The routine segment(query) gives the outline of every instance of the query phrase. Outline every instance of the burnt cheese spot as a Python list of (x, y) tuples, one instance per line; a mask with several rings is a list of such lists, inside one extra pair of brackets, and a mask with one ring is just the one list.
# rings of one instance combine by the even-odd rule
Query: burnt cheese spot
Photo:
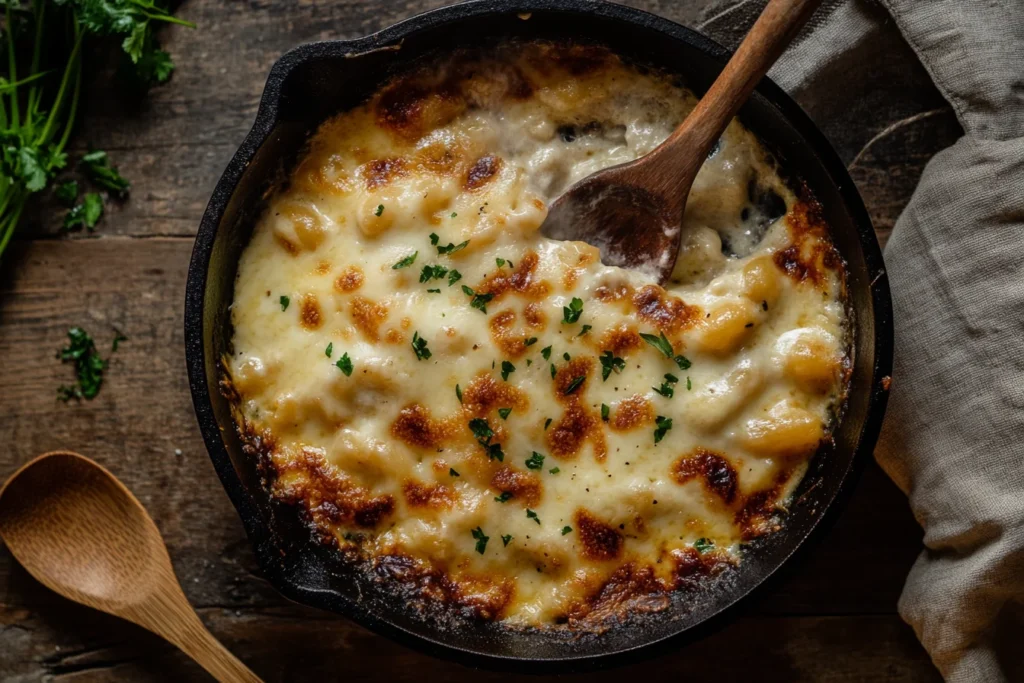
[(495, 314), (488, 323), (492, 339), (497, 347), (501, 349), (504, 355), (511, 358), (517, 358), (525, 353), (526, 349), (525, 341), (527, 337), (525, 330), (515, 328), (516, 315), (513, 310), (509, 309)]
[(601, 351), (610, 350), (617, 356), (622, 356), (631, 351), (635, 350), (641, 346), (642, 340), (637, 329), (631, 325), (624, 323), (609, 329), (600, 337), (599, 347)]
[(717, 575), (733, 566), (728, 554), (715, 551), (702, 553), (691, 547), (672, 550), (670, 556), (674, 566), (675, 590), (694, 590), (699, 588), (708, 577)]
[(497, 380), (491, 373), (481, 372), (463, 389), (462, 403), (464, 412), (473, 417), (485, 417), (500, 408), (510, 407), (521, 413), (528, 407), (529, 403), (526, 395), (510, 383)]
[(507, 492), (512, 494), (511, 500), (526, 506), (534, 506), (540, 501), (542, 486), (539, 478), (534, 474), (515, 469), (507, 465), (503, 465), (496, 471), (491, 480), (491, 486), (502, 492)]
[(377, 159), (370, 162), (365, 166), (363, 174), (367, 189), (372, 190), (386, 185), (396, 178), (406, 175), (406, 161), (400, 158), (390, 158), (386, 159)]
[(416, 139), (428, 132), (451, 121), (465, 109), (466, 102), (454, 92), (449, 84), (443, 82), (433, 85), (422, 85), (425, 74), (421, 73), (394, 82), (383, 91), (375, 105), (376, 120), (380, 127), (407, 139)]
[(302, 297), (300, 304), (300, 320), (303, 327), (308, 330), (317, 330), (322, 324), (323, 318), (317, 298), (314, 294), (307, 294)]
[(584, 599), (573, 604), (568, 611), (567, 620), (570, 627), (583, 627), (605, 629), (609, 625), (621, 622), (638, 614), (658, 612), (669, 607), (669, 598), (666, 592), (669, 587), (662, 584), (651, 567), (641, 567), (631, 562), (616, 569), (600, 587)]
[(355, 325), (365, 336), (369, 341), (376, 342), (380, 339), (379, 327), (388, 316), (388, 309), (386, 305), (372, 301), (361, 296), (354, 296), (350, 303), (350, 315)]
[(484, 279), (482, 283), (475, 288), (477, 293), (490, 294), (496, 300), (501, 298), (505, 293), (510, 291), (532, 299), (540, 299), (546, 296), (550, 291), (550, 286), (547, 282), (538, 279), (535, 272), (539, 262), (539, 256), (534, 252), (529, 252), (517, 262), (516, 268), (510, 272), (508, 268), (499, 268), (496, 272)]
[(434, 420), (429, 410), (420, 404), (411, 404), (401, 410), (391, 427), (391, 434), (397, 439), (410, 446), (426, 449), (438, 448), (453, 438), (458, 431), (458, 424), (453, 420)]
[(394, 510), (394, 499), (389, 495), (374, 496), (365, 488), (355, 485), (348, 476), (326, 461), (322, 454), (313, 449), (303, 449), (302, 454), (290, 464), (291, 475), (286, 483), (279, 481), (275, 486), (275, 493), (284, 500), (304, 505), (314, 523), (322, 529), (340, 525), (355, 525), (368, 528), (374, 527)]
[(738, 476), (736, 470), (722, 455), (706, 449), (698, 448), (691, 454), (682, 457), (674, 463), (672, 470), (672, 477), (678, 484), (683, 484), (693, 479), (701, 479), (706, 488), (717, 495), (727, 504), (731, 504), (736, 498), (738, 486)]
[(763, 490), (750, 494), (743, 500), (740, 508), (734, 517), (734, 523), (741, 529), (743, 540), (749, 540), (778, 529), (779, 525), (775, 514), (779, 497), (791, 474), (790, 470), (781, 470), (771, 486)]
[(502, 166), (502, 162), (501, 158), (494, 155), (485, 155), (477, 160), (471, 167), (467, 173), (464, 184), (466, 190), (473, 191), (481, 188), (492, 180), (499, 172)]
[(655, 412), (649, 400), (643, 395), (637, 394), (620, 401), (609, 423), (610, 427), (616, 431), (629, 431), (654, 422), (655, 418)]
[(356, 266), (349, 266), (339, 275), (334, 284), (335, 289), (341, 292), (350, 293), (359, 289), (362, 285), (364, 281), (364, 276), (362, 270)]
[(405, 336), (399, 330), (393, 329), (388, 329), (384, 336), (384, 341), (389, 344), (398, 345), (405, 343)]
[(499, 618), (512, 600), (514, 593), (514, 583), (511, 579), (488, 576), (461, 576), (455, 580), (446, 572), (398, 551), (393, 552), (373, 558), (373, 571), (376, 578), (395, 590), (398, 598), (416, 610), (423, 612), (442, 604), (450, 608), (453, 615), (464, 618), (489, 621)]
[(315, 269), (315, 274), (320, 275), (325, 275), (329, 273), (331, 268), (330, 262), (324, 261), (319, 261)]
[(825, 282), (828, 272), (836, 272), (842, 277), (842, 260), (835, 248), (828, 240), (827, 229), (820, 204), (811, 196), (808, 190), (802, 189), (800, 199), (792, 207), (786, 216), (793, 244), (774, 253), (773, 258), (775, 265), (797, 283), (806, 282), (819, 287)]
[(533, 302), (524, 306), (524, 318), (529, 326), (534, 329), (541, 329), (546, 325), (547, 317), (539, 303)]
[(662, 287), (655, 285), (647, 285), (633, 295), (632, 302), (640, 318), (667, 334), (675, 332), (699, 319), (700, 311), (698, 307), (687, 305), (682, 299), (668, 294)]
[(559, 368), (553, 381), (553, 389), (556, 399), (566, 405), (563, 414), (545, 433), (546, 444), (554, 456), (565, 459), (571, 459), (577, 457), (587, 441), (591, 442), (595, 458), (600, 462), (604, 460), (607, 454), (607, 444), (600, 417), (585, 406), (581, 398), (585, 393), (594, 364), (593, 359), (585, 357), (576, 357)]
[(430, 508), (439, 510), (450, 509), (459, 495), (449, 486), (442, 484), (427, 485), (410, 479), (404, 483), (402, 489), (407, 504), (412, 507)]
[(612, 303), (628, 299), (633, 296), (634, 290), (630, 285), (623, 283), (618, 283), (614, 284), (607, 284), (598, 286), (594, 291), (595, 298), (605, 303)]
[(615, 559), (620, 555), (623, 543), (623, 537), (616, 528), (598, 519), (584, 508), (579, 508), (574, 515), (574, 522), (579, 541), (581, 555), (587, 559), (597, 561), (607, 561)]

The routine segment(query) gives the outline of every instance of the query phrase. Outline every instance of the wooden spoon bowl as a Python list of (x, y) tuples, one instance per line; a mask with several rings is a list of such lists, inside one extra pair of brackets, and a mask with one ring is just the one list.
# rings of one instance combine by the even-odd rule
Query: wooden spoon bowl
[(218, 680), (229, 682), (254, 682), (260, 680), (211, 636), (190, 606), (174, 574), (170, 559), (155, 523), (132, 493), (104, 467), (74, 452), (51, 452), (34, 459), (12, 475), (0, 490), (0, 535), (13, 555), (35, 579), (66, 598), (136, 623), (168, 640), (188, 654)]

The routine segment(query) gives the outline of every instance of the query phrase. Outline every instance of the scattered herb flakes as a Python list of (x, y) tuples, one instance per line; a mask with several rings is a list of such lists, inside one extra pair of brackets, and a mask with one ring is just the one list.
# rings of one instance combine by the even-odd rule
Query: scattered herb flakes
[(79, 192), (79, 186), (77, 181), (71, 180), (58, 185), (54, 193), (57, 200), (66, 206), (71, 207), (77, 199)]
[(672, 429), (672, 419), (661, 416), (657, 416), (656, 421), (656, 428), (654, 432), (654, 443), (657, 444), (664, 438), (668, 431)]
[(450, 476), (455, 477), (461, 477), (460, 473), (453, 468), (450, 468), (449, 473)]
[(693, 546), (698, 552), (702, 554), (709, 551), (714, 548), (715, 543), (711, 540), (703, 537), (698, 539), (694, 542)]
[(500, 268), (504, 266), (506, 262), (506, 260), (502, 258), (498, 257), (500, 258), (496, 258), (496, 264), (498, 268)]
[(103, 199), (98, 193), (89, 193), (84, 195), (82, 203), (76, 205), (66, 213), (63, 225), (63, 229), (68, 231), (80, 229), (84, 227), (91, 232), (103, 215)]
[(502, 535), (501, 538), (503, 542), (503, 547), (507, 547), (508, 544), (513, 540), (513, 536), (511, 535)]
[(327, 345), (327, 346), (325, 350), (325, 356), (329, 358), (331, 358), (333, 351), (333, 342), (332, 342)]
[(530, 337), (524, 340), (524, 347), (528, 347), (533, 345), (537, 343), (538, 339), (537, 337)]
[(495, 497), (494, 500), (500, 503), (504, 503), (511, 499), (513, 496), (512, 492), (508, 491), (503, 491), (500, 495)]
[(385, 208), (383, 204), (379, 204), (374, 213), (376, 217), (380, 217), (383, 213)]
[(438, 294), (442, 291), (439, 289), (426, 289), (427, 293)]
[(574, 378), (566, 388), (563, 392), (563, 395), (569, 395), (575, 392), (584, 382), (586, 378), (585, 375), (581, 375)]
[(545, 457), (543, 454), (533, 451), (530, 457), (525, 462), (527, 468), (530, 469), (537, 470), (542, 469)]
[(603, 421), (608, 422), (610, 418), (610, 407), (606, 404), (602, 403), (601, 408), (601, 417)]
[(664, 374), (665, 381), (658, 388), (652, 387), (655, 392), (667, 398), (672, 398), (674, 395), (674, 385), (679, 382), (678, 378), (670, 374)]
[(283, 295), (279, 298), (280, 305), (282, 312), (286, 311), (290, 303), (290, 297)]
[(510, 362), (506, 360), (503, 360), (501, 366), (501, 376), (504, 381), (508, 381), (508, 376), (516, 370), (515, 366)]
[(561, 535), (566, 535), (572, 532), (572, 528), (569, 526), (564, 526), (561, 531)]
[(457, 217), (457, 212), (452, 212), (450, 216), (453, 219)]
[(544, 429), (545, 431), (549, 428), (553, 421), (552, 418), (547, 418), (545, 422)]
[(680, 370), (686, 370), (690, 368), (692, 364), (686, 357), (681, 355), (676, 355), (673, 359), (676, 364)]
[(461, 388), (459, 384), (457, 384), (455, 388), (455, 391), (458, 401), (459, 399), (460, 405), (463, 401), (463, 396)]
[(533, 359), (527, 359), (526, 363), (528, 368), (530, 366), (531, 366), (533, 361), (531, 360)]
[(617, 374), (621, 373), (625, 369), (626, 365), (624, 358), (615, 356), (612, 351), (607, 350), (599, 357), (602, 367), (602, 381), (606, 381), (613, 371)]
[(484, 447), (487, 452), (489, 459), (496, 459), (503, 462), (504, 455), (502, 450), (500, 444), (492, 444), (491, 440), (494, 435), (494, 433), (486, 419), (480, 418), (474, 418), (468, 423), (471, 430), (480, 445)]
[(420, 360), (429, 359), (432, 355), (432, 354), (428, 347), (428, 342), (418, 335), (418, 331), (414, 333), (413, 339), (411, 345), (419, 361)]
[(563, 359), (567, 362), (571, 361), (571, 356), (568, 352), (564, 352), (566, 353), (563, 353)]
[(662, 332), (658, 337), (652, 334), (640, 333), (641, 338), (650, 345), (662, 353), (667, 358), (673, 358), (673, 349), (672, 345)]
[[(447, 267), (439, 265), (424, 265), (421, 271), (419, 282), (422, 283), (426, 283), (433, 279), (441, 279), (449, 272)], [(399, 267), (397, 265), (392, 267)]]
[(59, 399), (65, 401), (84, 398), (91, 400), (98, 394), (103, 382), (103, 373), (109, 364), (99, 356), (93, 338), (83, 329), (79, 327), (73, 327), (68, 330), (69, 345), (58, 352), (58, 357), (64, 362), (74, 362), (75, 366), (76, 382), (73, 386), (60, 386), (57, 391)]
[(476, 529), (472, 530), (472, 536), (476, 541), (475, 549), (479, 554), (484, 555), (489, 538), (484, 533), (479, 525)]
[(488, 458), (492, 460), (495, 459), (502, 463), (504, 459), (504, 454), (501, 445), (497, 443), (485, 445)]
[(549, 473), (554, 475), (559, 473), (560, 472), (560, 468), (556, 467), (549, 469)]
[(499, 416), (505, 421), (511, 413), (513, 408), (499, 408), (498, 411)]
[(450, 242), (447, 246), (437, 246), (438, 255), (450, 255), (468, 247), (469, 239), (457, 245)]
[(693, 389), (692, 388), (692, 384), (691, 379), (688, 375), (687, 377), (687, 381), (686, 386), (688, 391)]
[(526, 517), (529, 519), (533, 519), (538, 525), (542, 524), (536, 512), (532, 510), (527, 508), (526, 511)]
[(115, 353), (118, 349), (120, 342), (124, 341), (128, 341), (128, 337), (121, 332), (115, 328), (115, 335), (113, 341), (112, 339), (111, 351)]
[(486, 304), (493, 298), (493, 294), (478, 294), (471, 288), (463, 284), (462, 290), (465, 295), (471, 297), (470, 306), (477, 309), (486, 314)]
[[(414, 251), (411, 255), (407, 256), (395, 263), (392, 267), (392, 269), (396, 270), (405, 268), (411, 266), (415, 261), (418, 255), (418, 251)], [(421, 282), (424, 281), (421, 273)]]
[(541, 350), (541, 354), (544, 360), (549, 360), (552, 351), (552, 347), (548, 346)]
[(336, 366), (347, 376), (351, 376), (353, 369), (353, 363), (347, 352), (337, 361)]
[(463, 277), (458, 270), (453, 269), (449, 271), (448, 279), (448, 283), (449, 287), (450, 287)]
[(110, 164), (107, 152), (100, 150), (95, 150), (83, 155), (81, 162), (81, 166), (93, 182), (119, 197), (125, 197), (130, 186), (129, 182), (119, 174), (118, 169)]
[(555, 378), (557, 374), (557, 370), (554, 364), (550, 364), (550, 370), (551, 378), (553, 379)]
[(435, 233), (431, 233), (429, 236), (430, 241), (431, 245), (437, 245), (439, 241), (439, 236)]
[(581, 337), (589, 333), (592, 328), (592, 326), (588, 324), (584, 324), (581, 328), (580, 332), (578, 333), (577, 337)]
[(578, 321), (583, 311), (583, 303), (581, 299), (573, 297), (568, 307), (563, 307), (563, 324), (571, 324)]

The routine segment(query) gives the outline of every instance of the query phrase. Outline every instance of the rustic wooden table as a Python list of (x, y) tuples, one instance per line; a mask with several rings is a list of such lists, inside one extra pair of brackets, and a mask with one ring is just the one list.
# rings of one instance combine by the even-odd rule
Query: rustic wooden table
[[(182, 320), (186, 270), (198, 221), (220, 172), (251, 125), (268, 68), (283, 51), (303, 41), (363, 35), (444, 0), (337, 0), (326, 2), (185, 0), (179, 14), (198, 23), (198, 30), (167, 30), (164, 40), (179, 66), (172, 82), (140, 102), (105, 84), (90, 88), (76, 140), (78, 152), (92, 144), (109, 152), (134, 187), (126, 204), (108, 203), (106, 217), (95, 235), (61, 236), (59, 213), (42, 206), (22, 229), (0, 269), (0, 476), (47, 449), (73, 448), (104, 463), (126, 482), (150, 511), (164, 535), (185, 591), (212, 632), (268, 681), (344, 676), (345, 680), (494, 680), (498, 674), (474, 671), (407, 650), (334, 615), (290, 604), (261, 579), (239, 522), (212, 469), (196, 426), (185, 375)], [(788, 576), (725, 629), (674, 654), (639, 665), (626, 674), (636, 679), (684, 673), (688, 680), (934, 680), (938, 676), (911, 631), (895, 613), (903, 580), (921, 547), (921, 534), (900, 491), (872, 464), (831, 533)], [(832, 91), (795, 94), (847, 161), (884, 241), (929, 157), (960, 134), (954, 118), (908, 50), (903, 59), (877, 58), (874, 46), (865, 47), (863, 62), (869, 85), (859, 88), (837, 73)], [(152, 681), (203, 680), (200, 670), (177, 651), (140, 629), (62, 600), (37, 584), (0, 547), (0, 676), (1, 680)], [(71, 325), (83, 325), (102, 341), (112, 337), (114, 326), (130, 338), (114, 356), (100, 397), (80, 404), (56, 402), (53, 390), (71, 377), (71, 369), (53, 358)], [(741, 34), (740, 0), (633, 0), (633, 4), (703, 30), (729, 44)], [(622, 674), (613, 672), (587, 677), (602, 681)]]

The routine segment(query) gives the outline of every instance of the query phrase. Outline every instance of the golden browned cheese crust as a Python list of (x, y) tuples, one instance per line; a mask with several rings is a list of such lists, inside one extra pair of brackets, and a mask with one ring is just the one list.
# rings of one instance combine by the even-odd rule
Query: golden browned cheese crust
[(784, 525), (780, 512), (841, 409), (850, 360), (842, 267), (816, 202), (805, 189), (790, 190), (754, 136), (734, 121), (697, 178), (684, 217), (684, 241), (672, 281), (662, 288), (644, 274), (603, 266), (595, 248), (539, 235), (549, 202), (578, 178), (651, 151), (685, 116), (696, 100), (671, 77), (632, 66), (602, 48), (537, 42), (438, 57), (388, 82), (367, 102), (322, 124), (287, 184), (272, 197), (241, 260), (232, 310), (234, 354), (225, 359), (227, 387), (248, 452), (261, 462), (274, 497), (299, 507), (320, 536), (398, 595), (463, 616), (545, 628), (602, 628), (609, 618), (664, 609), (671, 591), (696, 589), (743, 561), (742, 543)]

